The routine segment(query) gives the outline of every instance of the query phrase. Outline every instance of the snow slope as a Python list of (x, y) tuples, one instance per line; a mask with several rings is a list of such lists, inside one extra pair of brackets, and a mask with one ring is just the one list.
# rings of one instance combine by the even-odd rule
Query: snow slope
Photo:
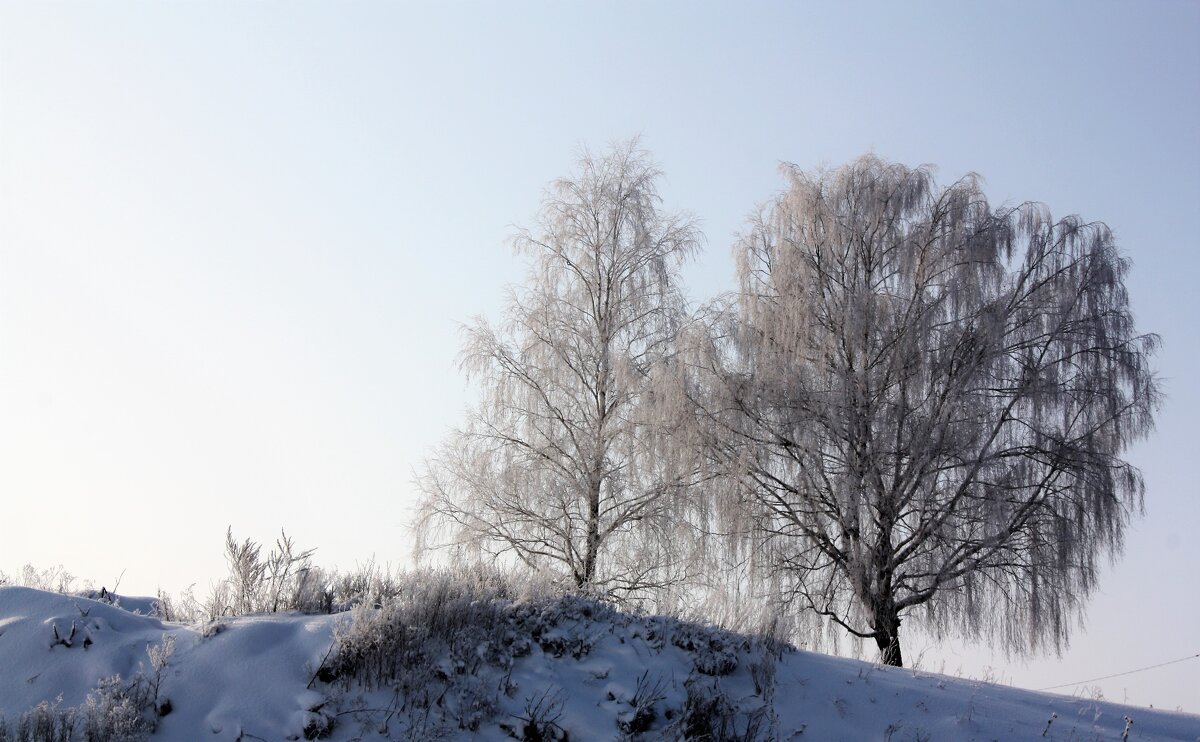
[[(1200, 740), (1200, 716), (1027, 691), (800, 651), (666, 618), (624, 614), (580, 598), (541, 599), (525, 603), (444, 602), (425, 613), (440, 629), (403, 624), (411, 615), (364, 608), (333, 616), (281, 614), (233, 618), (205, 626), (172, 624), (100, 601), (16, 587), (0, 587), (0, 713), (14, 730), (21, 715), (43, 702), (79, 709), (74, 729), (80, 735), (90, 692), (92, 714), (104, 708), (104, 700), (94, 689), (108, 676), (154, 680), (153, 652), (174, 636), (157, 691), (158, 706), (169, 700), (169, 712), (158, 718), (152, 740), (285, 740), (325, 734), (330, 739), (679, 739), (703, 729), (712, 734), (758, 732), (758, 739), (807, 740), (1121, 740), (1130, 717), (1128, 740)], [(388, 645), (406, 653), (402, 662), (363, 669), (372, 652), (400, 633), (409, 639)], [(354, 657), (330, 651), (336, 634), (354, 638), (362, 652)], [(480, 610), (491, 621), (470, 629), (471, 617)], [(157, 715), (147, 706), (147, 723)]]

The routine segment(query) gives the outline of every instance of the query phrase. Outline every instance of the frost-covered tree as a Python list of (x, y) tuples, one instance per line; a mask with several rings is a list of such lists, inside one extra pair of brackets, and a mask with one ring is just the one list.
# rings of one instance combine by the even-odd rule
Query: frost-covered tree
[(583, 155), (576, 175), (553, 183), (544, 201), (537, 230), (518, 233), (515, 248), (533, 259), (526, 283), (510, 292), (505, 319), (499, 329), (480, 318), (466, 329), (461, 365), (482, 390), (482, 400), (467, 422), (430, 460), (418, 480), (423, 496), (419, 525), (428, 545), (452, 545), (494, 556), (509, 554), (534, 567), (557, 569), (579, 585), (620, 594), (660, 585), (674, 573), (672, 546), (676, 523), (667, 515), (692, 477), (679, 450), (666, 446), (672, 407), (656, 389), (656, 379), (672, 371), (677, 333), (685, 311), (676, 271), (700, 243), (700, 234), (689, 216), (661, 214), (657, 169), (632, 141), (598, 157)]
[(1060, 649), (1095, 582), (1101, 558), (1118, 553), (1129, 516), (1142, 507), (1143, 483), (1139, 472), (1121, 457), (1130, 444), (1150, 431), (1159, 393), (1148, 362), (1159, 339), (1136, 331), (1123, 282), (1128, 267), (1106, 226), (1069, 217), (1055, 222), (1041, 204), (992, 210), (973, 175), (940, 189), (927, 168), (912, 169), (866, 156), (838, 170), (812, 175), (788, 166), (789, 188), (762, 209), (735, 248), (740, 289), (714, 323), (707, 407), (719, 458), (740, 483), (742, 532), (755, 534), (755, 557), (791, 605), (877, 645), (884, 663), (903, 664), (898, 628), (911, 615), (931, 632), (996, 637), (1012, 650)]

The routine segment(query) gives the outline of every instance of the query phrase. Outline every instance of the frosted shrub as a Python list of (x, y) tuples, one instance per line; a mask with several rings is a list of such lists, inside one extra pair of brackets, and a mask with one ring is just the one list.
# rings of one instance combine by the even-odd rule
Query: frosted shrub
[(73, 593), (76, 589), (77, 578), (65, 569), (61, 564), (41, 570), (27, 563), (22, 569), (21, 576), (17, 584), (35, 589), (63, 594)]
[(261, 556), (261, 545), (249, 539), (239, 542), (234, 538), (230, 527), (226, 539), (226, 558), (231, 572), (226, 582), (230, 591), (230, 608), (233, 613), (274, 612), (297, 609), (300, 597), (312, 592), (313, 588), (310, 578), (312, 550), (298, 551), (293, 540), (282, 531), (274, 549), (265, 556)]
[(146, 710), (153, 707), (154, 699), (150, 685), (140, 674), (130, 681), (123, 681), (118, 675), (101, 680), (94, 691), (90, 693), (82, 709), (84, 721), (84, 733), (86, 742), (138, 742), (147, 738), (154, 731), (154, 722), (147, 715)]
[(147, 691), (146, 695), (151, 709), (159, 716), (169, 713), (171, 707), (170, 702), (161, 695), (161, 688), (165, 670), (174, 651), (176, 639), (174, 635), (166, 634), (159, 645), (148, 649), (148, 655), (150, 660), (152, 675), (146, 678)]
[(263, 556), (262, 545), (248, 538), (240, 542), (234, 538), (231, 527), (226, 534), (225, 554), (229, 569), (228, 578), (214, 585), (204, 611), (210, 620), (225, 615), (237, 615), (298, 610), (309, 612), (331, 612), (332, 603), (325, 586), (322, 571), (310, 564), (314, 549), (299, 551), (290, 537), (283, 530), (271, 551)]
[(13, 727), (0, 718), (0, 742), (71, 742), (76, 739), (85, 742), (141, 742), (155, 731), (155, 713), (165, 713), (159, 699), (162, 676), (174, 646), (174, 636), (167, 635), (160, 646), (149, 649), (153, 675), (149, 677), (140, 672), (127, 681), (116, 675), (101, 680), (79, 708), (61, 708), (58, 701), (51, 703), (44, 702), (23, 714)]
[[(499, 713), (518, 688), (509, 681), (515, 662), (540, 650), (543, 655), (583, 660), (619, 626), (623, 634), (639, 639), (652, 652), (684, 650), (696, 668), (686, 684), (687, 699), (682, 710), (662, 707), (676, 681), (644, 673), (617, 721), (619, 731), (627, 735), (662, 733), (665, 739), (751, 740), (771, 739), (773, 718), (767, 701), (774, 691), (774, 666), (782, 645), (770, 639), (739, 636), (719, 628), (685, 623), (668, 616), (641, 616), (617, 612), (615, 608), (592, 597), (564, 594), (542, 585), (517, 583), (500, 573), (478, 570), (464, 574), (443, 571), (412, 574), (399, 583), (396, 596), (378, 606), (360, 602), (335, 631), (334, 645), (314, 675), (314, 681), (340, 684), (347, 693), (355, 684), (370, 690), (391, 690), (395, 695), (394, 712), (386, 716), (416, 738), (476, 731)], [(549, 689), (538, 689), (526, 698), (526, 709), (499, 726), (519, 739), (557, 739), (562, 730), (555, 721), (562, 708)], [(732, 673), (748, 653), (757, 700), (732, 699), (725, 696), (718, 677)], [(364, 724), (371, 722), (365, 709), (354, 717)]]
[(208, 598), (203, 605), (203, 613), (210, 622), (233, 613), (230, 597), (230, 591), (227, 581), (220, 581), (213, 585)]
[(354, 679), (369, 686), (380, 686), (407, 679), (414, 680), (437, 674), (430, 660), (446, 648), (455, 659), (467, 649), (492, 640), (494, 629), (502, 622), (504, 605), (513, 592), (498, 575), (455, 576), (447, 572), (418, 573), (404, 583), (398, 594), (378, 608), (362, 602), (352, 610), (350, 620), (337, 630), (333, 652), (322, 669), (324, 677)]
[[(158, 674), (150, 680), (140, 673), (127, 682), (118, 675), (102, 679), (88, 696), (84, 704), (78, 708), (60, 707), (61, 698), (52, 703), (43, 702), (26, 712), (12, 725), (0, 717), (0, 742), (141, 742), (149, 737), (155, 729), (153, 712), (158, 684)], [(169, 655), (169, 646), (165, 645), (157, 651), (164, 658)]]
[(195, 596), (193, 584), (185, 590), (176, 598), (160, 588), (157, 593), (155, 615), (167, 621), (185, 623), (195, 623), (203, 621), (210, 617), (206, 607)]
[(330, 573), (327, 579), (332, 597), (332, 610), (347, 610), (351, 607), (360, 603), (366, 603), (378, 606), (400, 595), (405, 581), (401, 575), (393, 572), (390, 568), (379, 568), (372, 560), (354, 571), (345, 573), (335, 572)]
[[(354, 683), (370, 689), (388, 688), (395, 693), (397, 715), (387, 715), (414, 738), (432, 738), (461, 731), (475, 731), (498, 712), (501, 692), (509, 693), (506, 678), (516, 658), (531, 653), (531, 640), (546, 644), (556, 640), (578, 657), (590, 644), (557, 636), (553, 628), (565, 613), (560, 605), (577, 601), (595, 607), (593, 600), (552, 597), (532, 583), (522, 583), (493, 571), (477, 569), (456, 573), (441, 571), (415, 573), (393, 584), (395, 595), (379, 604), (360, 602), (335, 632), (335, 642), (327, 658), (316, 671), (314, 680), (340, 683), (348, 690)], [(359, 721), (367, 724), (369, 713), (356, 714)]]
[(64, 709), (59, 707), (59, 700), (52, 703), (43, 702), (23, 714), (12, 729), (0, 718), (0, 742), (71, 742), (75, 726), (76, 712), (70, 708)]
[(164, 611), (178, 615), (177, 620), (217, 619), (223, 616), (291, 611), (307, 613), (332, 613), (345, 611), (361, 603), (378, 606), (399, 595), (407, 582), (388, 568), (379, 568), (372, 562), (347, 573), (321, 568), (311, 563), (315, 549), (299, 550), (292, 539), (283, 531), (272, 550), (264, 555), (262, 545), (250, 539), (238, 541), (229, 529), (226, 536), (225, 553), (230, 572), (225, 579), (213, 585), (208, 599), (202, 606), (187, 593), (178, 602), (160, 594)]

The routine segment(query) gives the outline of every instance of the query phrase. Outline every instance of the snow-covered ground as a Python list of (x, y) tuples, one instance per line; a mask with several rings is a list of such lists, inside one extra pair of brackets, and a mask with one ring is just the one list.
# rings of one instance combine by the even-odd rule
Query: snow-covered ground
[[(173, 624), (128, 609), (149, 609), (149, 600), (121, 599), (124, 609), (106, 602), (19, 587), (0, 587), (0, 708), (9, 738), (17, 738), (23, 713), (29, 729), (42, 703), (42, 719), (71, 717), (78, 740), (87, 728), (125, 729), (134, 739), (154, 721), (153, 740), (290, 740), (321, 735), (330, 739), (555, 739), (586, 740), (706, 738), (804, 740), (1125, 740), (1199, 740), (1200, 716), (1041, 693), (811, 653), (666, 618), (624, 614), (592, 601), (576, 598), (542, 598), (511, 602), (441, 594), (401, 610), (362, 609), (335, 615), (278, 614), (232, 618), (199, 626)], [(120, 720), (134, 705), (141, 721)]]

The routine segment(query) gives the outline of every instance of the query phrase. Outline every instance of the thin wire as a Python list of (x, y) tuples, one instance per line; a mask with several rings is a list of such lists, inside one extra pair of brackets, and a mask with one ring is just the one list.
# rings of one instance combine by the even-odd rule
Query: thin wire
[(1186, 661), (1193, 659), (1200, 658), (1200, 653), (1198, 653), (1177, 659), (1145, 667), (1114, 674), (1100, 677), (1036, 689), (1038, 691), (1042, 691), (1055, 689), (1119, 677), (1135, 673), (1158, 668)]

